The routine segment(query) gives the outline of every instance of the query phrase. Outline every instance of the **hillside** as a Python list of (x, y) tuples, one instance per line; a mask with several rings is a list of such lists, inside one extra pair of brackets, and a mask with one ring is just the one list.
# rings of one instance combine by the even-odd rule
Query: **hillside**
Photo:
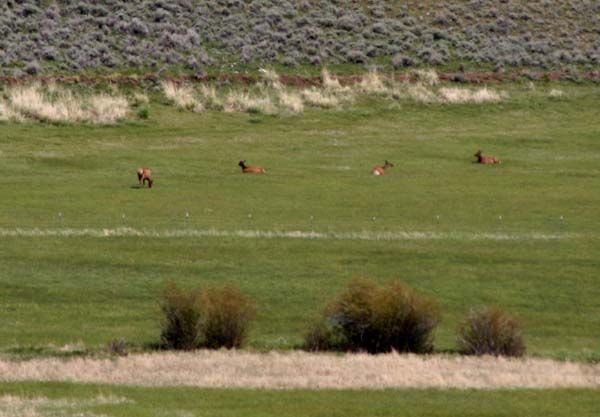
[(413, 66), (457, 66), (461, 63), (474, 68), (528, 67), (546, 69), (574, 66), (595, 70), (600, 64), (600, 3), (592, 0), (570, 0), (558, 2), (546, 0), (524, 1), (509, 0), (495, 1), (478, 0), (445, 2), (346, 1), (206, 0), (147, 0), (125, 1), (66, 0), (52, 1), (30, 0), (9, 0), (0, 5), (0, 75), (7, 76), (128, 70), (139, 71), (183, 70), (193, 74), (209, 71), (240, 71), (256, 65), (281, 65), (293, 67), (300, 65), (375, 64), (397, 69)]

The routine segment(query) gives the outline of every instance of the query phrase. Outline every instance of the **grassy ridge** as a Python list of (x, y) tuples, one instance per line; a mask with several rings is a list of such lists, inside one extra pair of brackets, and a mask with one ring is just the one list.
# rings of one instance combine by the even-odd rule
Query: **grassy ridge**
[[(453, 349), (456, 321), (473, 305), (494, 303), (520, 314), (526, 323), (530, 353), (576, 357), (598, 354), (598, 250), (600, 123), (598, 87), (560, 85), (565, 94), (560, 100), (546, 97), (551, 86), (540, 85), (533, 93), (520, 85), (506, 86), (512, 99), (500, 105), (423, 106), (366, 100), (349, 111), (308, 111), (301, 117), (248, 116), (213, 113), (195, 115), (153, 103), (150, 120), (109, 127), (0, 124), (0, 227), (48, 228), (117, 227), (172, 229), (362, 231), (428, 231), (435, 232), (572, 234), (573, 239), (544, 241), (474, 241), (450, 239), (384, 242), (213, 238), (156, 239), (146, 238), (0, 238), (0, 287), (3, 293), (1, 338), (3, 347), (81, 341), (96, 347), (118, 336), (140, 345), (158, 337), (156, 295), (167, 278), (190, 286), (234, 281), (258, 300), (262, 309), (251, 339), (255, 347), (288, 347), (299, 343), (305, 320), (352, 277), (367, 275), (384, 281), (397, 277), (440, 300), (445, 318), (439, 333), (439, 349)], [(153, 190), (136, 189), (135, 169), (141, 165), (151, 166), (157, 178)], [(471, 155), (480, 148), (503, 159), (501, 166), (485, 167), (473, 164)], [(268, 167), (266, 176), (242, 176), (236, 164), (239, 159)], [(372, 178), (368, 170), (388, 158), (397, 165), (383, 178)]]
[[(10, 395), (22, 398), (21, 410), (37, 410), (41, 416), (50, 415), (57, 411), (66, 416), (84, 412), (112, 416), (154, 416), (178, 413), (192, 416), (323, 416), (410, 416), (414, 415), (449, 416), (535, 416), (544, 415), (550, 417), (572, 416), (591, 417), (597, 415), (598, 390), (512, 390), (490, 391), (460, 390), (394, 390), (361, 392), (358, 396), (356, 391), (268, 391), (246, 390), (213, 390), (186, 388), (143, 388), (64, 384), (60, 383), (6, 383), (0, 385), (0, 412), (3, 406), (2, 396)], [(27, 399), (33, 397), (45, 397), (35, 409)], [(99, 404), (98, 398), (103, 398), (105, 402), (120, 401), (115, 404)]]

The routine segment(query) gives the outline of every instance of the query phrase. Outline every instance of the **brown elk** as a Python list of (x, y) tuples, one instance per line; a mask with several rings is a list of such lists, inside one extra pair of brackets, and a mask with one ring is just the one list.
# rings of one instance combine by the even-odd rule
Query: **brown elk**
[(258, 166), (254, 166), (246, 165), (246, 160), (241, 160), (238, 165), (241, 167), (243, 173), (266, 173), (266, 172), (265, 168)]
[(477, 163), (484, 164), (500, 164), (501, 162), (499, 159), (493, 156), (485, 156), (483, 155), (481, 150), (477, 150), (479, 151), (475, 154), (474, 154), (478, 159)]
[(389, 162), (386, 159), (384, 165), (378, 166), (373, 167), (371, 171), (373, 175), (380, 176), (385, 174), (385, 170), (389, 168), (394, 167), (394, 164)]
[(152, 171), (150, 168), (142, 167), (143, 168), (138, 168), (137, 173), (139, 183), (142, 187), (144, 186), (146, 181), (148, 181), (148, 187), (152, 189), (153, 182), (152, 175)]

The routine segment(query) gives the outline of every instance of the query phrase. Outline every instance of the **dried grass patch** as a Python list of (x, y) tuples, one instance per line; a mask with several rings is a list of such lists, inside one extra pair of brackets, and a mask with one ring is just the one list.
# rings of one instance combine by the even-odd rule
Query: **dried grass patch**
[(453, 104), (475, 103), (476, 104), (501, 102), (506, 95), (484, 87), (484, 88), (474, 90), (470, 89), (452, 87), (454, 88), (440, 88), (438, 92), (443, 102)]
[(95, 398), (82, 400), (52, 399), (45, 397), (23, 397), (12, 395), (2, 395), (0, 398), (0, 417), (34, 417), (55, 416), (100, 417), (100, 415), (88, 412), (81, 412), (80, 409), (93, 406), (131, 403), (131, 401), (124, 397), (106, 396), (100, 395)]
[(401, 355), (396, 353), (378, 355), (360, 354), (332, 355), (295, 352), (262, 354), (239, 351), (198, 351), (186, 353), (161, 353), (133, 355), (111, 359), (76, 358), (66, 360), (51, 358), (17, 362), (5, 360), (0, 361), (0, 381), (62, 381), (143, 386), (185, 386), (229, 388), (300, 389), (375, 389), (398, 388), (472, 388), (479, 389), (518, 388), (552, 388), (583, 387), (600, 388), (600, 364), (587, 364), (539, 359), (512, 359), (486, 356), (482, 357)]
[(336, 96), (326, 91), (321, 90), (314, 88), (306, 89), (301, 91), (302, 97), (305, 103), (311, 106), (319, 107), (324, 108), (336, 108), (340, 106), (340, 99)]
[(251, 95), (250, 93), (237, 91), (232, 91), (226, 96), (224, 104), (224, 112), (246, 112), (251, 113), (274, 114), (278, 111), (270, 96), (266, 95), (265, 96)]
[(362, 76), (360, 83), (357, 86), (358, 91), (368, 94), (388, 94), (389, 90), (381, 76), (375, 71), (370, 71)]
[(0, 120), (8, 120), (20, 122), (28, 120), (36, 120), (55, 123), (77, 123), (86, 122), (100, 124), (113, 124), (127, 117), (130, 107), (126, 98), (122, 96), (114, 96), (106, 94), (76, 95), (71, 91), (51, 84), (45, 89), (39, 84), (15, 87), (7, 91), (8, 101), (0, 104)]
[(201, 112), (205, 109), (201, 102), (197, 99), (193, 88), (188, 85), (178, 85), (170, 81), (162, 81), (161, 86), (164, 94), (166, 98), (174, 103), (177, 107), (195, 112)]

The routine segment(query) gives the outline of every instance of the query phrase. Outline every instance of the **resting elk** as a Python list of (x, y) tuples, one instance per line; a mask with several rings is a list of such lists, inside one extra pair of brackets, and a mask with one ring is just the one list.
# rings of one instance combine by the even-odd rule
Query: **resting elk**
[(241, 167), (243, 173), (266, 173), (266, 172), (265, 168), (258, 166), (256, 166), (246, 165), (246, 160), (241, 160), (238, 165)]
[(474, 155), (478, 158), (478, 163), (483, 164), (500, 164), (501, 162), (500, 160), (493, 156), (485, 156), (483, 155), (481, 150), (477, 150), (479, 151)]
[(378, 176), (384, 175), (385, 174), (385, 170), (389, 168), (394, 167), (394, 164), (389, 162), (386, 159), (384, 165), (378, 166), (373, 167), (371, 171), (373, 175)]

